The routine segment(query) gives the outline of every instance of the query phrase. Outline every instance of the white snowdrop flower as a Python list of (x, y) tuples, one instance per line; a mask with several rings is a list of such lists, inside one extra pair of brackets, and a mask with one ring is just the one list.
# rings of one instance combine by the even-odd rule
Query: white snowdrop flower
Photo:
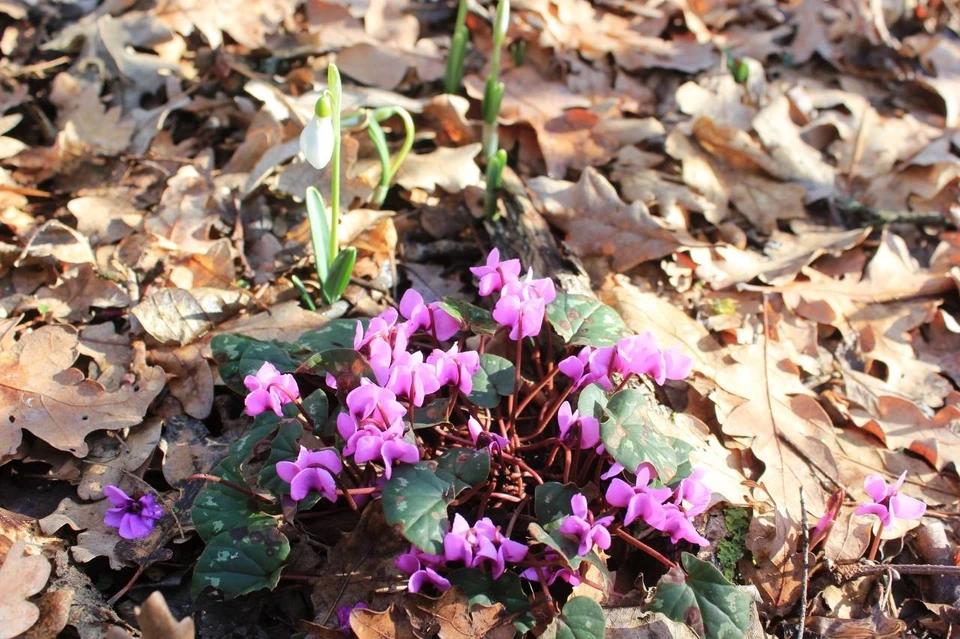
[(333, 123), (329, 96), (325, 95), (318, 100), (315, 113), (302, 131), (300, 138), (300, 150), (304, 157), (314, 168), (321, 170), (329, 163), (332, 157), (334, 144), (334, 136)]

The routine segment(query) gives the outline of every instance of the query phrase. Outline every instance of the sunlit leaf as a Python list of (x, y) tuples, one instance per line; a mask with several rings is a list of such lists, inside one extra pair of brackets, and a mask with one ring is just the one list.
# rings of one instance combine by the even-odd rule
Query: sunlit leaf
[(398, 527), (405, 538), (422, 550), (434, 554), (442, 554), (442, 539), (448, 522), (447, 507), (455, 495), (454, 476), (438, 467), (436, 462), (421, 462), (414, 465), (402, 465), (394, 468), (390, 479), (384, 484), (382, 501), (387, 522)]
[(485, 353), (480, 356), (480, 368), (473, 378), (473, 389), (467, 398), (471, 403), (484, 408), (494, 408), (501, 402), (501, 396), (513, 395), (516, 369), (514, 364), (501, 357)]
[(587, 295), (558, 291), (556, 299), (547, 307), (547, 317), (552, 326), (569, 346), (611, 346), (631, 332), (614, 309)]
[(662, 481), (667, 482), (675, 475), (678, 465), (677, 454), (666, 437), (656, 430), (647, 416), (647, 411), (655, 408), (644, 394), (638, 390), (626, 389), (616, 394), (612, 397), (604, 410), (606, 417), (601, 424), (601, 437), (607, 452), (630, 472), (634, 472), (642, 463), (647, 462), (653, 465)]

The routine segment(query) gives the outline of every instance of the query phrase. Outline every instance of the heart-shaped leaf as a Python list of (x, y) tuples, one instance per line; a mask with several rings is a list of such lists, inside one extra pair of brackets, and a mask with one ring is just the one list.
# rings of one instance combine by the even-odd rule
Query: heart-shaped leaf
[(445, 297), (440, 307), (453, 317), (460, 320), (465, 329), (475, 334), (494, 334), (499, 328), (490, 311), (461, 300), (450, 297)]
[(304, 410), (313, 420), (315, 427), (315, 434), (320, 435), (324, 435), (324, 428), (329, 416), (329, 404), (327, 396), (323, 389), (317, 389), (301, 401)]
[(212, 538), (197, 561), (191, 586), (191, 594), (194, 598), (206, 587), (215, 587), (228, 599), (264, 588), (273, 589), (278, 583), (282, 567), (290, 551), (289, 540), (277, 529), (278, 523), (274, 518), (260, 516), (246, 525), (233, 528)]
[(271, 444), (270, 453), (258, 476), (258, 485), (276, 495), (281, 496), (289, 494), (290, 490), (290, 485), (278, 477), (276, 470), (276, 464), (281, 461), (292, 461), (297, 458), (299, 451), (299, 441), (303, 434), (303, 428), (298, 420), (287, 420), (280, 427)]
[(570, 598), (565, 604), (559, 617), (555, 619), (545, 635), (549, 637), (553, 631), (555, 639), (603, 639), (605, 630), (605, 618), (601, 606), (595, 600), (582, 596)]
[(404, 537), (420, 549), (431, 554), (443, 554), (442, 539), (448, 523), (447, 506), (455, 497), (454, 477), (446, 471), (438, 468), (436, 461), (399, 466), (393, 469), (392, 477), (384, 484), (382, 502), (385, 515), (389, 524), (399, 526)]
[(581, 416), (591, 416), (597, 419), (602, 419), (604, 416), (604, 410), (608, 402), (608, 397), (607, 393), (603, 388), (596, 384), (589, 384), (581, 390), (578, 398), (577, 409)]
[(454, 478), (454, 484), (457, 493), (482, 482), (489, 476), (490, 468), (490, 455), (487, 449), (476, 450), (463, 448), (455, 448), (447, 451), (437, 460), (439, 468), (448, 471)]
[[(329, 322), (319, 328), (308, 331), (299, 337), (296, 342), (297, 346), (313, 354), (336, 348), (353, 348), (356, 331), (357, 320), (349, 319), (337, 319)], [(365, 325), (367, 321), (361, 320)]]
[[(208, 482), (198, 494), (194, 501), (191, 511), (193, 522), (199, 535), (206, 541), (226, 531), (246, 525), (259, 516), (250, 497), (222, 483)], [(243, 487), (248, 487), (246, 482), (233, 458), (227, 457), (210, 473)]]
[[(267, 411), (254, 418), (253, 423), (249, 430), (236, 441), (229, 446), (227, 456), (235, 462), (238, 466), (247, 460), (257, 443), (267, 439), (279, 426), (282, 419), (271, 411)], [(284, 409), (291, 408), (293, 412), (290, 417), (294, 416), (296, 409), (290, 404), (286, 404)]]
[(414, 415), (414, 423), (413, 428), (416, 429), (432, 427), (440, 423), (447, 421), (447, 410), (450, 404), (448, 399), (441, 398), (435, 400), (424, 406), (419, 408), (415, 408)]
[(572, 514), (571, 500), (573, 496), (581, 492), (580, 488), (574, 483), (562, 484), (558, 482), (547, 482), (536, 487), (535, 492), (535, 512), (539, 522), (544, 525)]
[(547, 307), (547, 317), (552, 326), (569, 346), (612, 346), (621, 338), (629, 334), (629, 330), (617, 312), (612, 308), (591, 297), (580, 294), (558, 291), (556, 299)]
[(612, 397), (604, 410), (606, 418), (601, 424), (601, 437), (606, 450), (610, 454), (629, 471), (633, 472), (644, 462), (651, 462), (664, 484), (671, 479), (677, 471), (678, 463), (677, 455), (667, 438), (655, 429), (652, 421), (647, 416), (647, 411), (655, 408), (643, 393), (637, 390), (627, 389), (619, 392)]
[(270, 362), (281, 372), (285, 373), (294, 371), (298, 365), (285, 350), (275, 343), (257, 340), (243, 335), (220, 334), (213, 337), (211, 341), (211, 348), (219, 373), (225, 384), (237, 393), (246, 394), (247, 390), (242, 383), (244, 378), (257, 372), (264, 362)]
[(501, 396), (513, 395), (516, 370), (515, 365), (502, 357), (485, 353), (480, 356), (480, 370), (472, 377), (473, 389), (467, 398), (471, 403), (484, 408), (494, 408), (501, 402)]
[(745, 636), (751, 623), (751, 598), (747, 593), (732, 584), (711, 564), (701, 560), (689, 553), (682, 553), (681, 560), (686, 573), (678, 567), (673, 568), (660, 579), (656, 593), (649, 607), (650, 611), (659, 612), (676, 621), (687, 624), (700, 636), (709, 639), (723, 639)]

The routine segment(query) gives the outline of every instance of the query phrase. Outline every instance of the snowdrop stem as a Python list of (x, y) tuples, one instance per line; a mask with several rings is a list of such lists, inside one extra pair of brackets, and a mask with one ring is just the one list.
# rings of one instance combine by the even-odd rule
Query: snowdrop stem
[(265, 496), (255, 493), (251, 490), (240, 485), (216, 476), (208, 474), (195, 474), (188, 477), (187, 481), (203, 480), (221, 484), (250, 497), (267, 504), (273, 504), (274, 500)]
[(339, 250), (338, 237), (338, 229), (340, 202), (341, 155), (341, 119), (342, 87), (341, 78), (337, 66), (332, 63), (328, 66), (328, 88), (331, 98), (333, 133), (334, 134), (331, 173), (330, 230), (329, 263), (331, 266)]
[(383, 107), (374, 110), (373, 116), (379, 123), (393, 116), (399, 117), (403, 123), (405, 132), (405, 136), (403, 144), (391, 163), (389, 174), (392, 181), (413, 145), (415, 137), (415, 126), (411, 114), (404, 108), (397, 106)]
[(638, 549), (643, 551), (655, 559), (659, 561), (669, 569), (676, 568), (676, 564), (648, 545), (636, 539), (616, 524), (617, 528), (611, 528), (611, 531), (626, 542)]
[(464, 64), (468, 34), (465, 23), (467, 12), (467, 0), (460, 0), (458, 4), (458, 10), (449, 50), (444, 83), (446, 93), (453, 94), (458, 93), (462, 82)]
[(867, 559), (871, 561), (875, 560), (875, 558), (879, 549), (882, 534), (884, 530), (884, 525), (882, 521), (880, 523), (868, 553)]

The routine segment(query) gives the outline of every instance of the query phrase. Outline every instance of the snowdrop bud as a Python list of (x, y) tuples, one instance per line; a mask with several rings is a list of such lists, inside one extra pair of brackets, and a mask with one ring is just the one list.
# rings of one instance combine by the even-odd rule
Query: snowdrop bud
[(333, 123), (331, 115), (332, 111), (329, 96), (323, 96), (317, 103), (314, 115), (303, 129), (300, 138), (300, 150), (308, 162), (315, 168), (319, 170), (323, 169), (330, 161), (333, 153), (334, 139)]
[(509, 24), (510, 14), (510, 4), (509, 0), (500, 0), (497, 9), (494, 28), (494, 35), (496, 39), (502, 42), (506, 36)]

